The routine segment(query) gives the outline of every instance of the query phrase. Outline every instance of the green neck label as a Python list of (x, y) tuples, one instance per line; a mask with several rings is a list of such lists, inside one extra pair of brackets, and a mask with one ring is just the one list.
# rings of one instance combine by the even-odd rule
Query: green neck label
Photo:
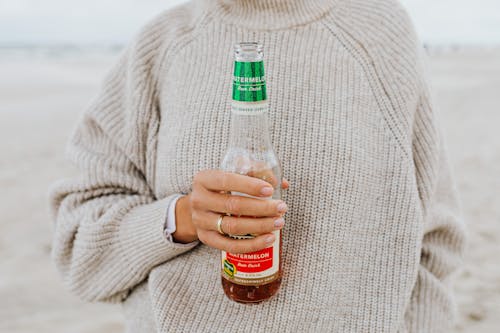
[(244, 102), (255, 102), (267, 100), (266, 85), (263, 61), (255, 62), (240, 62), (236, 61), (234, 68), (233, 91), (233, 100)]

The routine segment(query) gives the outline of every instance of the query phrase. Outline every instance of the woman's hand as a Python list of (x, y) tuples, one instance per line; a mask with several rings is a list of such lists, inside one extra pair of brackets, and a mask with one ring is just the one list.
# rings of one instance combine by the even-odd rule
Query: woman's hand
[[(176, 232), (172, 235), (177, 242), (188, 243), (197, 239), (209, 246), (232, 253), (246, 253), (260, 250), (270, 246), (274, 242), (275, 237), (272, 231), (280, 229), (284, 226), (283, 214), (288, 210), (286, 204), (280, 200), (266, 200), (230, 195), (231, 191), (241, 192), (252, 196), (265, 198), (271, 196), (274, 188), (267, 182), (258, 178), (217, 170), (204, 170), (195, 175), (191, 193), (179, 199), (176, 205)], [(237, 235), (256, 234), (256, 238), (250, 239), (237, 240), (221, 235), (217, 230), (217, 220), (221, 214), (228, 214), (232, 216), (224, 216), (222, 223), (222, 230), (228, 234)], [(287, 181), (283, 179), (282, 188), (287, 189), (289, 185)]]

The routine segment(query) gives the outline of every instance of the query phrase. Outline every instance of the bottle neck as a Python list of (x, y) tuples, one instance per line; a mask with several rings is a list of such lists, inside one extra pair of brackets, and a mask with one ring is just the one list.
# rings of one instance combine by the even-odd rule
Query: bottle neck
[(261, 44), (255, 43), (238, 43), (235, 48), (235, 61), (234, 66), (233, 89), (231, 144), (235, 147), (246, 149), (251, 151), (269, 149), (271, 146), (271, 142), (268, 129), (268, 114), (267, 94), (263, 58), (263, 48)]
[(272, 145), (269, 133), (268, 126), (267, 103), (261, 106), (262, 110), (254, 114), (247, 114), (235, 112), (233, 107), (231, 128), (230, 135), (230, 146), (253, 152), (265, 151), (271, 149)]
[(263, 60), (255, 61), (242, 61), (236, 60), (234, 66), (233, 89), (233, 101), (240, 102), (262, 102), (267, 100), (267, 91), (265, 78), (264, 65)]

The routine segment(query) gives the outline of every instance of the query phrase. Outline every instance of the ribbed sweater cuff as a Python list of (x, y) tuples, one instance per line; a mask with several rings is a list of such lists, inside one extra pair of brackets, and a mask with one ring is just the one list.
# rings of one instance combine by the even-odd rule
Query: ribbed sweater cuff
[(177, 196), (173, 195), (154, 202), (150, 204), (139, 206), (130, 211), (121, 222), (119, 236), (119, 247), (130, 268), (134, 267), (139, 272), (148, 271), (154, 267), (194, 248), (199, 242), (194, 242), (187, 244), (176, 243), (165, 236), (165, 223), (167, 216), (167, 211), (170, 203)]

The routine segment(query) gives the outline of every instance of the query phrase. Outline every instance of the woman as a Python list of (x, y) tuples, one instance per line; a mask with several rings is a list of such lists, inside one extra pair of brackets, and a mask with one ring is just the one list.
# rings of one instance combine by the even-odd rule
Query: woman
[[(422, 71), (418, 42), (404, 10), (391, 0), (198, 0), (166, 12), (145, 27), (107, 77), (101, 93), (83, 117), (70, 142), (68, 155), (81, 169), (81, 177), (57, 184), (51, 196), (57, 220), (53, 255), (68, 287), (82, 298), (91, 301), (123, 301), (128, 332), (446, 332), (452, 323), (453, 311), (450, 277), (460, 264), (464, 233), (439, 129)], [(261, 196), (266, 184), (257, 179), (217, 171), (228, 137), (232, 63), (231, 48), (238, 41), (261, 41), (266, 47), (266, 67), (271, 106), (270, 121), (273, 142), (291, 185), (281, 201), (237, 201), (218, 192), (235, 190)], [(219, 282), (220, 250), (246, 252), (264, 248), (272, 230), (283, 227), (282, 222), (273, 225), (286, 211), (283, 244), (284, 277), (281, 289), (271, 300), (252, 306), (235, 303), (225, 297)], [(225, 218), (222, 228), (261, 234), (253, 240), (232, 240), (217, 233), (217, 216), (232, 212), (256, 214), (259, 224), (236, 218)]]

